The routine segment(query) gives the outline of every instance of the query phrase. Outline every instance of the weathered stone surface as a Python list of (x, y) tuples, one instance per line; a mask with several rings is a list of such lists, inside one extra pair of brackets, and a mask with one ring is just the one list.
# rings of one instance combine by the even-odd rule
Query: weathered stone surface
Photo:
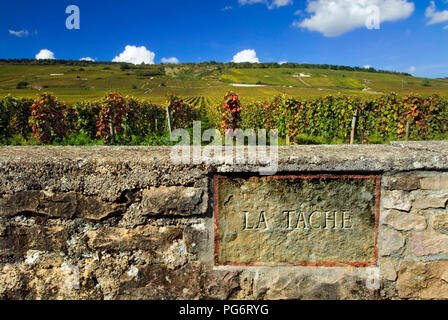
[(26, 280), (24, 276), (20, 271), (18, 267), (11, 264), (5, 265), (0, 264), (0, 299), (7, 300), (21, 300), (25, 298), (26, 294)]
[(116, 299), (162, 299), (166, 300), (179, 299), (218, 299), (225, 300), (230, 298), (234, 290), (239, 288), (238, 271), (214, 271), (198, 263), (194, 263), (177, 270), (171, 270), (162, 265), (153, 265), (144, 267), (140, 270), (138, 278), (130, 279), (125, 276), (120, 279), (120, 287)]
[(134, 229), (128, 229), (112, 227), (108, 227), (98, 230), (88, 231), (86, 234), (87, 238), (87, 242), (90, 248), (98, 250), (127, 251), (138, 250), (162, 251), (168, 248), (177, 240), (182, 239), (183, 233), (182, 228), (174, 227), (139, 226)]
[[(362, 299), (373, 300), (379, 297), (378, 291), (369, 289), (367, 285), (368, 276), (350, 272), (350, 269), (328, 270), (323, 269), (315, 270), (312, 274), (302, 269), (301, 272), (296, 272), (289, 269), (284, 270), (263, 270), (259, 271), (253, 276), (252, 295), (252, 299), (281, 300), (293, 299), (300, 300), (339, 300)], [(253, 275), (244, 275), (248, 277)]]
[(383, 258), (380, 263), (380, 267), (381, 273), (382, 278), (391, 281), (396, 281), (397, 279), (397, 274), (395, 266), (395, 259)]
[(392, 191), (388, 191), (383, 193), (382, 196), (382, 204), (383, 208), (388, 209), (394, 209), (409, 212), (412, 206), (412, 203), (411, 198), (409, 192), (404, 191), (400, 190), (394, 190)]
[(200, 188), (182, 187), (158, 187), (143, 191), (142, 208), (142, 213), (149, 215), (181, 215), (185, 216), (192, 215), (200, 215), (206, 213), (208, 204), (208, 198), (206, 193)]
[(438, 214), (434, 214), (432, 218), (431, 226), (434, 230), (447, 231), (448, 231), (448, 213), (442, 213)]
[(376, 179), (354, 177), (326, 178), (318, 176), (312, 178), (253, 178), (249, 179), (231, 178), (218, 178), (219, 209), (218, 234), (219, 264), (296, 263), (348, 263), (367, 264), (375, 262), (374, 256), (375, 242)]
[(43, 215), (54, 218), (64, 218), (68, 219), (75, 218), (82, 218), (94, 220), (100, 220), (118, 213), (124, 210), (124, 204), (108, 203), (94, 197), (87, 197), (75, 192), (60, 193), (56, 193), (48, 191), (31, 191), (24, 191), (11, 195), (3, 195), (0, 199), (0, 216), (14, 216), (25, 213), (31, 213), (37, 215)]
[(66, 252), (66, 243), (69, 236), (67, 227), (63, 226), (51, 226), (49, 227), (36, 225), (22, 226), (17, 226), (14, 225), (10, 226), (6, 226), (2, 236), (0, 236), (0, 256), (22, 256), (29, 250), (52, 251)]
[(379, 235), (379, 251), (380, 255), (384, 256), (388, 256), (399, 250), (403, 247), (405, 243), (405, 239), (401, 233), (393, 230), (383, 230)]
[[(54, 192), (62, 192), (73, 191), (99, 197), (104, 200), (116, 202), (125, 190), (143, 189), (153, 186), (162, 186), (185, 185), (197, 187), (212, 173), (221, 172), (258, 172), (259, 166), (245, 164), (225, 165), (224, 157), (205, 163), (186, 165), (174, 165), (171, 159), (172, 148), (167, 147), (0, 147), (0, 192), (9, 194), (29, 190), (50, 190)], [(278, 172), (372, 172), (405, 171), (423, 169), (441, 170), (448, 169), (448, 147), (446, 142), (426, 143), (427, 148), (419, 149), (412, 147), (373, 145), (351, 146), (295, 146), (278, 148)]]
[(208, 245), (211, 241), (210, 237), (203, 224), (199, 225), (194, 225), (191, 227), (186, 227), (184, 230), (184, 238), (185, 244), (189, 253), (199, 255), (203, 255), (209, 250)]
[(421, 257), (433, 255), (444, 254), (448, 254), (448, 235), (435, 232), (415, 232), (411, 234), (410, 240), (410, 244), (413, 252), (417, 257)]
[(381, 212), (380, 222), (385, 225), (388, 225), (399, 231), (408, 231), (412, 230), (421, 231), (427, 229), (427, 222), (425, 217), (421, 215), (404, 212), (396, 210), (389, 210)]
[(383, 180), (383, 184), (382, 184), (386, 189), (391, 190), (398, 190), (411, 191), (419, 189), (420, 183), (419, 179), (416, 175), (412, 175), (410, 176), (388, 177), (384, 177)]
[(413, 207), (415, 209), (433, 209), (446, 208), (448, 200), (448, 195), (443, 195), (445, 196), (429, 197), (425, 197), (414, 200)]
[(399, 297), (405, 299), (448, 299), (448, 261), (417, 262), (409, 261), (402, 261), (399, 267), (397, 286)]
[[(195, 164), (175, 165), (171, 159), (171, 148), (155, 147), (89, 147), (83, 148), (61, 147), (0, 147), (0, 299), (267, 299), (343, 299), (446, 298), (446, 275), (442, 272), (448, 269), (445, 262), (409, 262), (418, 266), (400, 266), (398, 289), (395, 282), (397, 266), (401, 259), (422, 260), (444, 259), (447, 255), (446, 226), (443, 207), (426, 211), (415, 208), (407, 216), (396, 212), (392, 218), (385, 215), (387, 223), (380, 226), (379, 249), (388, 256), (380, 258), (377, 270), (381, 277), (367, 278), (365, 267), (277, 267), (214, 266), (213, 259), (214, 240), (212, 210), (202, 210), (202, 204), (212, 202), (209, 182), (215, 173), (229, 172), (235, 175), (258, 174), (260, 165), (224, 164), (223, 158)], [(444, 178), (434, 179), (448, 170), (448, 143), (419, 143), (393, 146), (314, 146), (280, 147), (278, 169), (281, 174), (294, 172), (344, 174), (348, 172), (384, 173), (383, 196), (392, 191), (401, 191), (413, 199), (441, 197), (446, 191)], [(151, 203), (157, 213), (143, 211), (145, 193), (162, 187), (176, 189), (176, 198)], [(415, 212), (431, 221), (431, 228), (440, 232), (413, 232), (422, 229), (421, 219), (415, 219)], [(359, 205), (369, 198), (369, 192), (354, 193)], [(334, 202), (345, 202), (338, 196), (337, 189), (323, 191), (335, 198)], [(407, 211), (408, 202), (402, 200), (394, 210)], [(181, 197), (186, 188), (195, 189), (191, 196)], [(262, 207), (263, 197), (248, 206)], [(203, 191), (201, 202), (196, 202), (199, 190)], [(327, 198), (321, 197), (309, 201), (325, 202)], [(341, 242), (342, 252), (348, 245)], [(421, 183), (424, 191), (415, 188)], [(403, 229), (403, 233), (396, 232), (394, 228)], [(287, 204), (281, 197), (278, 203)], [(294, 204), (301, 207), (296, 197)], [(334, 251), (341, 249), (333, 244)]]
[(31, 268), (25, 265), (10, 264), (0, 265), (0, 299), (9, 300), (95, 300), (104, 298), (101, 292), (97, 287), (91, 272), (81, 269), (76, 265), (71, 265), (64, 262), (55, 264), (44, 261), (43, 265), (37, 264)]
[(445, 176), (439, 176), (422, 178), (420, 181), (421, 187), (421, 189), (426, 190), (444, 190), (448, 189), (448, 176), (444, 175)]

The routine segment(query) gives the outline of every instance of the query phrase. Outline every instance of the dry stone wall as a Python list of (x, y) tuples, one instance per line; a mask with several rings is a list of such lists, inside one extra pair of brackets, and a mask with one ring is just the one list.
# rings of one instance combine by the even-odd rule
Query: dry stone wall
[[(60, 147), (0, 147), (0, 299), (414, 299), (448, 299), (448, 142), (423, 143), (397, 143), (390, 146), (328, 146), (279, 148), (279, 167), (277, 175), (374, 175), (380, 177), (380, 194), (375, 242), (377, 250), (376, 261), (368, 265), (335, 264), (331, 265), (290, 265), (283, 263), (252, 265), (223, 265), (216, 262), (216, 210), (214, 180), (216, 175), (239, 178), (258, 175), (257, 165), (227, 165), (222, 161), (184, 165), (171, 162), (171, 148), (93, 147), (82, 148)], [(336, 243), (331, 250), (339, 250)]]

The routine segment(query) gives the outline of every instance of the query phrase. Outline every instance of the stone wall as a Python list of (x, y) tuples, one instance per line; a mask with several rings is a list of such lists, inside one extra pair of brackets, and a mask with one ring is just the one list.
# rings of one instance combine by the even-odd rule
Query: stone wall
[(390, 146), (343, 146), (287, 147), (279, 149), (279, 174), (373, 174), (381, 176), (381, 199), (378, 232), (378, 264), (370, 267), (342, 266), (214, 266), (214, 196), (213, 179), (216, 174), (238, 176), (258, 173), (256, 165), (227, 165), (220, 161), (187, 165), (174, 164), (170, 158), (171, 148), (92, 147), (82, 148), (60, 147), (0, 147), (0, 299), (448, 299), (448, 143), (397, 143)]

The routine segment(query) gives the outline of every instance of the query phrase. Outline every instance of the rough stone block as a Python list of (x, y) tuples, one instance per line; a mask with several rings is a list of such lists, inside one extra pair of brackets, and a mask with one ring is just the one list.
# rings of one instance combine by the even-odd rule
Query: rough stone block
[(399, 232), (391, 230), (386, 230), (388, 231), (384, 231), (380, 232), (379, 239), (379, 252), (381, 256), (388, 256), (395, 252), (399, 250), (404, 247), (405, 241), (403, 235)]
[(107, 227), (99, 230), (87, 231), (87, 242), (89, 247), (96, 250), (126, 251), (139, 250), (147, 250), (162, 253), (166, 250), (177, 240), (183, 239), (183, 229), (178, 227), (166, 227), (140, 226), (134, 229), (130, 229), (111, 227)]
[(280, 270), (266, 271), (258, 271), (254, 278), (253, 293), (253, 299), (261, 300), (265, 299), (270, 300), (285, 300), (289, 299), (306, 300), (344, 300), (363, 299), (372, 300), (378, 298), (378, 291), (372, 290), (367, 286), (367, 277), (350, 275), (347, 270), (339, 272), (327, 272), (324, 270), (316, 270), (313, 275), (306, 272), (295, 272), (288, 270)]
[(402, 177), (384, 177), (383, 180), (383, 185), (386, 189), (391, 190), (398, 190), (411, 191), (419, 189), (420, 185), (420, 182), (417, 176), (404, 176)]
[(440, 214), (434, 214), (432, 219), (431, 226), (434, 230), (448, 231), (448, 213), (442, 213)]
[(428, 209), (435, 209), (446, 208), (448, 200), (448, 195), (444, 195), (446, 196), (432, 197), (427, 197), (416, 199), (413, 203), (413, 208), (416, 209), (423, 209), (421, 210)]
[(198, 263), (191, 263), (180, 269), (172, 270), (163, 265), (152, 265), (141, 268), (138, 279), (129, 279), (125, 276), (120, 279), (119, 291), (116, 298), (131, 299), (160, 299), (164, 300), (181, 299), (186, 299), (190, 300), (199, 299), (229, 299), (234, 290), (238, 288), (239, 284), (238, 278), (239, 272), (235, 271), (224, 271), (213, 270)]
[(50, 227), (35, 225), (30, 226), (6, 226), (3, 234), (0, 238), (0, 256), (6, 256), (10, 255), (17, 256), (23, 256), (28, 250), (51, 251), (56, 251), (65, 252), (67, 244), (66, 243), (69, 237), (68, 228), (64, 226), (50, 226)]
[(11, 195), (5, 195), (0, 198), (0, 216), (5, 216), (9, 217), (19, 215), (23, 213), (32, 213), (36, 215), (44, 215), (53, 218), (63, 218), (67, 219), (76, 218), (83, 218), (93, 220), (100, 220), (113, 215), (124, 210), (124, 204), (119, 204), (106, 202), (94, 197), (87, 197), (76, 192), (60, 193), (55, 193), (47, 191), (24, 191)]
[(143, 191), (142, 200), (142, 210), (144, 214), (151, 215), (179, 215), (183, 216), (196, 215), (201, 215), (207, 213), (208, 201), (208, 197), (206, 192), (199, 188), (185, 187), (158, 187)]
[(382, 278), (391, 281), (396, 281), (397, 277), (397, 274), (395, 266), (395, 260), (386, 258), (382, 258), (380, 262), (380, 269)]
[(388, 191), (382, 194), (382, 204), (383, 208), (388, 209), (394, 209), (409, 212), (412, 206), (412, 203), (411, 198), (409, 192), (399, 190), (396, 190), (392, 191)]
[(398, 296), (403, 299), (448, 299), (448, 261), (419, 262), (407, 261), (400, 262), (397, 284)]
[(7, 300), (21, 300), (25, 299), (26, 295), (26, 280), (23, 274), (16, 265), (9, 264), (4, 265), (0, 265), (0, 299)]
[(448, 189), (448, 176), (436, 176), (434, 177), (429, 177), (420, 179), (420, 181), (421, 189), (426, 190), (443, 190)]
[(396, 210), (387, 210), (382, 213), (380, 218), (380, 222), (385, 225), (388, 225), (399, 231), (408, 231), (412, 230), (421, 231), (426, 229), (427, 225), (426, 218), (421, 215), (408, 213)]
[(448, 254), (448, 235), (436, 232), (413, 232), (410, 237), (410, 243), (412, 251), (417, 257), (423, 257), (433, 255), (444, 254)]

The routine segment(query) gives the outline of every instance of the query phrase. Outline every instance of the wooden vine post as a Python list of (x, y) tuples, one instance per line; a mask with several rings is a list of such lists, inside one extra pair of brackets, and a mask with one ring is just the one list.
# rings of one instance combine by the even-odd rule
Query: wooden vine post
[(111, 142), (115, 142), (115, 123), (114, 118), (115, 120), (114, 110), (112, 109), (109, 115), (109, 125), (111, 140)]
[(352, 123), (352, 127), (350, 139), (350, 143), (351, 145), (354, 144), (355, 140), (356, 131), (357, 127), (359, 112), (358, 106), (357, 108), (356, 106), (354, 117), (353, 115)]
[(405, 140), (405, 141), (409, 141), (410, 133), (410, 123), (408, 119), (406, 122)]
[(171, 135), (172, 131), (172, 127), (171, 116), (170, 106), (168, 104), (167, 109), (167, 119), (168, 127), (170, 135)]

